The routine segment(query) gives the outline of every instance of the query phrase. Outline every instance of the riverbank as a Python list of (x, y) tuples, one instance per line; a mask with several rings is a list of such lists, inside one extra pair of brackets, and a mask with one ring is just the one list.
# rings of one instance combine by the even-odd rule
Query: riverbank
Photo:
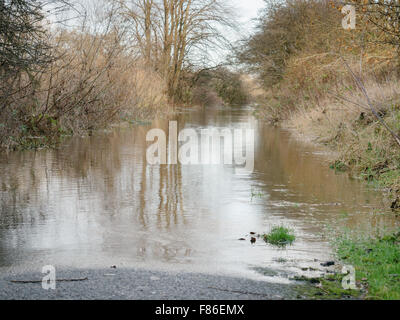
[[(298, 108), (285, 116), (278, 124), (288, 129), (301, 140), (305, 140), (327, 148), (330, 152), (330, 167), (337, 172), (347, 173), (350, 177), (363, 180), (373, 188), (382, 192), (384, 199), (384, 206), (378, 210), (398, 217), (400, 205), (400, 149), (392, 135), (367, 107), (361, 90), (353, 88), (340, 97), (325, 95), (319, 104), (301, 101)], [(394, 226), (384, 225), (371, 232), (364, 233), (361, 225), (343, 235), (342, 229), (333, 237), (332, 242), (339, 265), (352, 265), (356, 272), (357, 290), (351, 292), (351, 297), (365, 299), (400, 299), (400, 288), (398, 279), (400, 272), (400, 258), (399, 253), (400, 235)], [(400, 109), (399, 78), (391, 77), (379, 83), (371, 78), (365, 82), (365, 88), (383, 120), (397, 134), (400, 129)], [(334, 299), (347, 295), (342, 286), (343, 277), (338, 269), (337, 275), (317, 280), (318, 285), (307, 294), (311, 297)]]
[[(365, 103), (362, 98), (361, 93), (354, 89), (342, 98), (355, 103), (339, 101), (335, 98), (326, 97), (323, 104), (300, 108), (283, 121), (283, 125), (290, 128), (303, 138), (326, 146), (335, 153), (335, 158), (332, 158), (331, 168), (338, 171), (346, 171), (353, 177), (362, 179), (375, 187), (382, 189), (388, 201), (388, 207), (394, 210), (400, 209), (400, 149), (390, 133), (368, 109), (362, 107)], [(380, 84), (372, 81), (366, 84), (366, 88), (384, 121), (397, 133), (399, 131), (400, 107), (399, 80), (392, 79)]]
[[(356, 12), (354, 27), (346, 28), (342, 13), (343, 4), (336, 1), (286, 1), (270, 6), (259, 19), (258, 31), (246, 39), (238, 58), (258, 75), (264, 92), (260, 97), (256, 113), (259, 117), (277, 125), (286, 127), (303, 139), (322, 145), (333, 151), (329, 166), (337, 172), (346, 172), (352, 179), (363, 180), (384, 196), (384, 205), (371, 211), (388, 211), (395, 221), (400, 208), (400, 86), (398, 40), (397, 33), (389, 33), (387, 27), (393, 22), (393, 17), (381, 8), (381, 4), (363, 4), (356, 1), (351, 2)], [(393, 225), (382, 223), (379, 227), (371, 222), (371, 227), (379, 229), (379, 233), (368, 233), (368, 238), (360, 240), (358, 235), (364, 232), (358, 224), (351, 227), (351, 240), (344, 241), (334, 240), (339, 258), (343, 259), (342, 253), (346, 252), (344, 264), (353, 264), (356, 268), (358, 280), (365, 278), (368, 289), (365, 298), (388, 299), (397, 299), (399, 289), (390, 274), (397, 274), (399, 261), (395, 251), (399, 249), (397, 240), (390, 242), (397, 230), (391, 230)], [(343, 214), (355, 214), (359, 208), (355, 207)], [(377, 212), (371, 212), (372, 217)]]

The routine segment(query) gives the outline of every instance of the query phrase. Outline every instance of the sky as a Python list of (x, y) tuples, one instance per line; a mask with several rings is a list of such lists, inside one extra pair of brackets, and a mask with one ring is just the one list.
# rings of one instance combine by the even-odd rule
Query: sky
[[(240, 29), (243, 29), (244, 32), (251, 32), (254, 26), (254, 22), (252, 22), (252, 19), (257, 18), (259, 11), (265, 7), (265, 0), (221, 0), (227, 4), (232, 5), (232, 8), (237, 16), (239, 24)], [(97, 0), (71, 0), (72, 4), (73, 2), (79, 9), (79, 4), (87, 4), (94, 1), (96, 4)]]
[(265, 7), (265, 1), (263, 0), (230, 0), (237, 9), (236, 11), (240, 19), (240, 23), (243, 25), (249, 24), (250, 28), (252, 27), (251, 20), (257, 17), (258, 15), (259, 10)]
[[(236, 15), (236, 19), (238, 20), (239, 34), (233, 36), (233, 40), (237, 40), (241, 39), (247, 35), (252, 33), (254, 31), (255, 23), (253, 20), (259, 16), (259, 12), (265, 7), (265, 0), (223, 0), (232, 5), (232, 8)], [(228, 35), (228, 38), (232, 38), (232, 35)]]
[[(224, 36), (229, 39), (232, 43), (239, 40), (247, 37), (254, 32), (255, 23), (254, 19), (257, 18), (261, 9), (265, 8), (265, 0), (224, 0), (230, 5), (231, 5), (234, 12), (238, 21), (238, 32), (233, 33), (231, 29), (225, 30), (221, 29), (221, 32), (225, 33)], [(223, 50), (221, 51), (219, 50), (215, 52), (209, 52), (210, 62), (212, 64), (217, 64), (224, 61), (231, 52)]]
[[(265, 8), (265, 0), (221, 0), (227, 5), (231, 6), (234, 13), (238, 22), (238, 31), (233, 33), (233, 30), (227, 29), (228, 30), (221, 29), (221, 31), (228, 40), (233, 43), (250, 35), (254, 30), (255, 22), (251, 21), (258, 17), (258, 15), (261, 9)], [(210, 60), (216, 63), (224, 61), (229, 52), (219, 51), (220, 50), (210, 53)], [(79, 9), (79, 4), (88, 4), (93, 2), (95, 3), (99, 0), (71, 0)]]

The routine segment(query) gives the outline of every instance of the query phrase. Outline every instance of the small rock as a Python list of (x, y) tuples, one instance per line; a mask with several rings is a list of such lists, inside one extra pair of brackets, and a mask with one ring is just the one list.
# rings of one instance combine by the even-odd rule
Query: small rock
[(308, 268), (301, 268), (302, 271), (308, 271), (310, 269)]
[(308, 281), (313, 284), (319, 284), (320, 283), (320, 279), (318, 278), (309, 278), (309, 280)]
[(241, 238), (237, 240), (241, 241), (245, 241), (247, 239), (243, 238)]
[(250, 232), (250, 235), (256, 235), (256, 232)]
[(256, 238), (252, 237), (250, 241), (252, 244), (255, 244), (257, 240)]
[(325, 267), (329, 267), (335, 265), (335, 262), (333, 261), (327, 261), (329, 262), (321, 263), (321, 266)]
[(115, 265), (114, 265), (109, 268), (115, 269), (118, 267)]

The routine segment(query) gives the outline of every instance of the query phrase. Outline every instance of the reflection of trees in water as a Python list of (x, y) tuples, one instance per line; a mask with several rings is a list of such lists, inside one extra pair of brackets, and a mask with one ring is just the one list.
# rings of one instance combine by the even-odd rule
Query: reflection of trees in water
[(183, 199), (182, 192), (182, 180), (181, 165), (175, 165), (171, 166), (165, 165), (159, 167), (159, 204), (157, 218), (157, 223), (160, 228), (164, 225), (166, 229), (170, 227), (171, 223), (177, 225), (179, 222), (179, 216), (184, 219)]
[[(355, 201), (354, 197), (362, 198), (360, 185), (349, 180), (346, 176), (340, 177), (333, 174), (328, 167), (328, 163), (324, 161), (323, 156), (319, 157), (311, 155), (317, 148), (296, 141), (288, 133), (272, 127), (262, 126), (259, 130), (261, 143), (256, 146), (256, 170), (267, 174), (268, 182), (277, 185), (287, 185), (290, 189), (306, 199), (317, 201), (326, 202), (333, 201), (338, 198), (347, 201)], [(352, 186), (360, 189), (349, 191)]]
[[(184, 219), (183, 208), (182, 181), (182, 173), (180, 165), (167, 165), (151, 166), (146, 164), (146, 156), (144, 147), (142, 159), (139, 198), (139, 220), (145, 228), (151, 219), (150, 215), (157, 215), (156, 225), (160, 229), (168, 229), (173, 224), (180, 224), (179, 217)], [(162, 129), (166, 133), (168, 142), (168, 122), (164, 121), (155, 123), (154, 127)], [(147, 203), (148, 199), (155, 201), (156, 194), (158, 197), (158, 203), (157, 207), (152, 204)], [(145, 135), (142, 140), (145, 141)]]
[[(24, 250), (25, 245), (31, 245), (31, 240), (40, 245), (41, 233), (51, 230), (51, 234), (43, 235), (43, 239), (50, 239), (55, 246), (63, 243), (63, 235), (53, 231), (62, 228), (78, 238), (100, 240), (105, 244), (103, 250), (112, 250), (118, 241), (125, 241), (129, 243), (129, 249), (138, 250), (138, 255), (143, 254), (162, 257), (165, 261), (175, 257), (190, 255), (187, 250), (156, 241), (151, 236), (143, 238), (133, 234), (145, 230), (167, 232), (172, 225), (184, 224), (182, 186), (182, 174), (180, 166), (148, 166), (146, 160), (146, 137), (149, 127), (117, 129), (113, 132), (82, 139), (69, 139), (60, 150), (45, 150), (34, 152), (13, 153), (0, 160), (0, 263), (3, 258), (8, 261), (15, 260), (7, 252), (17, 244), (18, 250)], [(168, 132), (168, 123), (163, 121), (153, 123), (153, 127), (161, 128)], [(118, 234), (121, 227), (128, 240), (123, 240), (123, 234)]]
[(30, 224), (40, 223), (44, 221), (46, 217), (46, 208), (45, 204), (39, 202), (34, 206), (30, 205), (36, 203), (40, 197), (39, 187), (42, 181), (38, 172), (40, 159), (33, 153), (28, 152), (26, 153), (13, 153), (12, 159), (8, 158), (0, 164), (0, 229), (17, 229), (21, 223)]
[[(259, 178), (261, 183), (267, 186), (266, 192), (270, 194), (270, 201), (285, 202), (301, 205), (290, 208), (277, 207), (277, 211), (285, 211), (285, 215), (300, 219), (306, 215), (312, 215), (314, 219), (327, 222), (331, 219), (337, 221), (346, 216), (346, 221), (342, 220), (350, 227), (362, 223), (376, 227), (392, 224), (394, 220), (392, 216), (371, 214), (374, 209), (382, 209), (381, 194), (367, 187), (359, 181), (353, 180), (346, 174), (337, 174), (329, 168), (329, 163), (323, 155), (312, 154), (320, 150), (311, 144), (307, 144), (297, 140), (289, 133), (273, 127), (262, 125), (259, 129), (259, 141), (255, 149), (255, 171), (264, 173)], [(282, 189), (275, 192), (270, 189)], [(303, 208), (301, 204), (307, 204)]]
[[(157, 218), (157, 224), (159, 228), (169, 227), (171, 223), (178, 223), (178, 216), (183, 213), (182, 202), (182, 183), (181, 168), (177, 166), (163, 166), (151, 167), (147, 165), (145, 157), (147, 144), (145, 139), (149, 128), (145, 127), (139, 127), (132, 129), (118, 129), (110, 133), (98, 135), (83, 139), (70, 139), (60, 150), (46, 150), (35, 152), (26, 152), (9, 154), (6, 159), (0, 162), (1, 183), (0, 200), (1, 220), (3, 228), (24, 223), (30, 223), (35, 224), (35, 216), (45, 218), (47, 213), (52, 210), (52, 203), (63, 197), (70, 197), (78, 201), (84, 201), (85, 197), (97, 199), (96, 209), (111, 216), (118, 215), (118, 210), (127, 206), (136, 206), (139, 222), (145, 227), (148, 223), (152, 223), (149, 214)], [(146, 202), (155, 200), (154, 196), (159, 197), (158, 212), (148, 212), (155, 206)], [(167, 121), (154, 122), (153, 127), (161, 128), (168, 132), (168, 125)], [(70, 205), (76, 205), (72, 200)], [(89, 214), (99, 215), (99, 212)]]
[(55, 189), (61, 190), (75, 190), (78, 195), (84, 192), (95, 192), (103, 189), (104, 181), (103, 177), (119, 170), (120, 166), (119, 153), (120, 144), (115, 143), (118, 137), (112, 135), (101, 137), (94, 137), (86, 139), (71, 139), (61, 150), (43, 150), (35, 152), (15, 152), (4, 157), (0, 163), (1, 188), (0, 195), (0, 219), (2, 228), (8, 228), (15, 227), (20, 224), (29, 224), (42, 223), (45, 219), (53, 204), (52, 199), (56, 198)]

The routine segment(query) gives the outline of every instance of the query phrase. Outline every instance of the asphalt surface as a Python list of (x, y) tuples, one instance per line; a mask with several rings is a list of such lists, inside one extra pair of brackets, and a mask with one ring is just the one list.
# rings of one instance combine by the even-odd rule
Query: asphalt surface
[[(72, 282), (56, 282), (56, 290), (43, 290), (41, 281), (44, 275), (40, 273), (8, 274), (0, 274), (0, 300), (7, 300), (145, 300), (272, 300), (293, 299), (297, 297), (293, 285), (283, 284), (278, 284), (239, 278), (191, 273), (173, 273), (134, 269), (114, 269), (110, 268), (99, 270), (67, 270), (57, 271), (57, 279), (79, 279), (86, 278), (88, 280)], [(15, 280), (20, 281), (40, 281), (37, 283), (14, 283)]]

